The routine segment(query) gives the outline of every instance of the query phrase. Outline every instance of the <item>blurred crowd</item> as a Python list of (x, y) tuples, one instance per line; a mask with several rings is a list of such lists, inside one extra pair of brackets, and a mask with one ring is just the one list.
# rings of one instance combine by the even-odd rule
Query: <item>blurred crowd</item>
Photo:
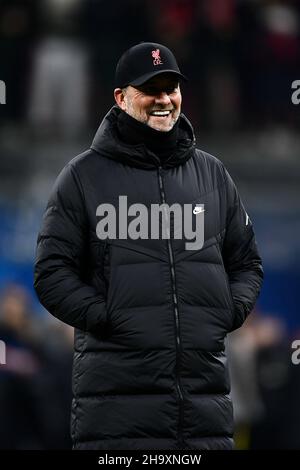
[[(283, 321), (269, 314), (262, 315), (258, 310), (250, 315), (242, 328), (228, 336), (228, 353), (232, 385), (232, 396), (234, 408), (235, 428), (235, 441), (237, 449), (247, 449), (251, 450), (260, 449), (300, 449), (300, 436), (297, 430), (300, 422), (300, 410), (298, 404), (300, 389), (300, 366), (293, 363), (292, 358), (292, 337), (287, 331)], [(300, 330), (294, 332), (295, 338), (299, 337)]]
[(33, 310), (32, 301), (28, 293), (22, 286), (11, 284), (2, 289), (0, 301), (0, 338), (5, 346), (5, 363), (0, 363), (0, 449), (24, 450), (29, 449), (66, 449), (71, 448), (69, 428), (71, 400), (71, 376), (73, 341), (73, 329), (49, 316), (39, 317)]
[(0, 6), (0, 51), (1, 61), (0, 78), (7, 84), (7, 105), (0, 108), (3, 120), (36, 125), (41, 133), (44, 126), (74, 135), (88, 126), (98, 122), (100, 115), (112, 105), (112, 94), (116, 62), (121, 53), (136, 42), (151, 40), (164, 43), (174, 50), (183, 71), (190, 79), (184, 91), (184, 111), (203, 129), (260, 129), (263, 125), (284, 124), (296, 128), (300, 120), (297, 106), (291, 106), (291, 83), (299, 77), (300, 39), (300, 3), (295, 0), (130, 0), (123, 1), (85, 0), (2, 0)]

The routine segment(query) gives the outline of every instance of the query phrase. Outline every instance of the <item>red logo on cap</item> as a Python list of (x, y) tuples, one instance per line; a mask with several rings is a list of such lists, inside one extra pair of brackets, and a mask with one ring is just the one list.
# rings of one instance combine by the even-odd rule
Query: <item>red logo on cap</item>
[(158, 49), (152, 51), (153, 63), (155, 65), (159, 65), (163, 64), (163, 63), (160, 56), (160, 50)]

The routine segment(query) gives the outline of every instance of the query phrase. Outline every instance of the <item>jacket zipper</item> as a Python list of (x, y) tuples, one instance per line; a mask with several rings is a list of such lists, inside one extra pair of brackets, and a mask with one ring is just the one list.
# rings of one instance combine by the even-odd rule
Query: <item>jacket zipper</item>
[[(170, 234), (168, 233), (167, 243), (170, 266), (172, 287), (172, 294), (173, 298), (174, 312), (176, 335), (176, 388), (178, 393), (179, 399), (179, 418), (178, 429), (179, 441), (183, 443), (182, 429), (183, 413), (183, 395), (181, 386), (180, 382), (179, 367), (181, 344), (180, 334), (179, 327), (179, 322), (178, 301), (176, 289), (176, 276), (174, 262), (174, 258), (172, 246), (170, 238)], [(162, 167), (158, 166), (158, 172), (159, 186), (162, 203), (165, 204), (166, 200), (163, 182), (162, 171)]]

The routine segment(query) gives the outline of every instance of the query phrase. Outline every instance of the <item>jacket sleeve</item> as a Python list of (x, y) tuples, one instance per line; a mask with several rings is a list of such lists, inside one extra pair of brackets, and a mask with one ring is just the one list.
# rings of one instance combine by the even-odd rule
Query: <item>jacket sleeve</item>
[(235, 311), (235, 315), (232, 330), (239, 328), (243, 323), (253, 308), (260, 291), (263, 279), (263, 275), (262, 262), (258, 250), (253, 229), (252, 223), (244, 207), (235, 185), (232, 179), (225, 168), (225, 184), (227, 208), (226, 221), (226, 227), (222, 253), (225, 269), (227, 273)]
[(38, 236), (34, 277), (34, 287), (41, 303), (49, 312), (62, 321), (74, 327), (87, 331), (99, 330), (106, 323), (106, 307), (104, 297), (96, 291), (96, 289), (84, 282), (82, 268), (84, 264), (88, 230), (87, 217), (83, 195), (78, 177), (73, 167), (70, 163), (62, 171), (56, 181), (45, 212), (43, 218), (41, 230)]

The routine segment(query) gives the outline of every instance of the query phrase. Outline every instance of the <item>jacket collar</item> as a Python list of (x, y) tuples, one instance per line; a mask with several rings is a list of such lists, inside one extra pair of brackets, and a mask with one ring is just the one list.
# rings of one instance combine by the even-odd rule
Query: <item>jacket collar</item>
[(113, 106), (104, 118), (100, 125), (92, 143), (91, 148), (102, 156), (134, 167), (146, 169), (154, 169), (160, 166), (167, 168), (175, 167), (183, 164), (192, 156), (195, 145), (195, 138), (192, 126), (184, 114), (180, 115), (179, 119), (178, 138), (176, 150), (171, 156), (162, 163), (158, 157), (143, 144), (131, 145), (126, 143), (121, 140), (117, 132), (117, 122), (118, 116), (121, 111), (117, 106)]

